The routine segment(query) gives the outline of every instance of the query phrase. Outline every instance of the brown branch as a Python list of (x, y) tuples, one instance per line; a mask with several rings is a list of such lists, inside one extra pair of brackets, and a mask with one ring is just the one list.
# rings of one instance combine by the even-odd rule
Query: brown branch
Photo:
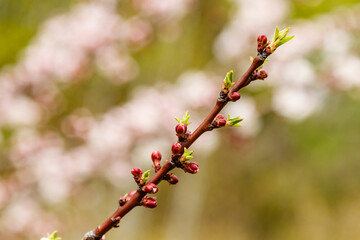
[[(147, 194), (140, 189), (138, 189), (136, 193), (132, 196), (130, 200), (126, 202), (123, 206), (119, 207), (106, 221), (94, 230), (89, 232), (84, 236), (83, 240), (100, 240), (102, 236), (106, 233), (112, 228), (117, 225), (118, 221), (113, 221), (116, 219), (122, 218), (135, 207), (139, 205), (144, 196)], [(203, 133), (212, 129), (211, 126), (214, 119), (225, 106), (229, 101), (228, 96), (224, 99), (218, 99), (215, 106), (210, 113), (198, 127), (185, 141), (181, 142), (183, 153), (184, 147), (189, 148)], [(260, 56), (256, 56), (251, 65), (248, 69), (243, 75), (235, 84), (230, 93), (239, 91), (242, 88), (249, 84), (249, 80), (252, 73), (260, 66), (264, 63), (264, 59)], [(147, 183), (159, 184), (163, 179), (166, 174), (170, 171), (176, 167), (173, 162), (168, 160), (161, 168), (161, 169), (154, 174)]]

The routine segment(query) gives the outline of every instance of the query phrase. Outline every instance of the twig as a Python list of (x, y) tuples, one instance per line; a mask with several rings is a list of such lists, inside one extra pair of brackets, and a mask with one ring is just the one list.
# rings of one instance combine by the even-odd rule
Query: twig
[[(156, 187), (163, 180), (169, 180), (169, 172), (176, 167), (182, 168), (186, 171), (192, 173), (197, 173), (197, 163), (190, 163), (185, 161), (192, 158), (191, 153), (186, 151), (203, 133), (227, 125), (236, 126), (238, 122), (242, 120), (238, 118), (225, 120), (225, 118), (219, 113), (229, 101), (237, 101), (240, 97), (238, 91), (249, 84), (253, 80), (259, 79), (263, 80), (267, 75), (264, 70), (258, 71), (265, 61), (266, 58), (279, 46), (283, 44), (284, 40), (289, 41), (286, 36), (288, 28), (280, 32), (276, 28), (274, 40), (269, 43), (265, 35), (258, 36), (258, 55), (252, 61), (252, 63), (248, 69), (236, 83), (232, 83), (232, 71), (228, 73), (224, 82), (222, 89), (214, 107), (210, 113), (192, 134), (186, 131), (187, 121), (189, 116), (188, 112), (181, 121), (178, 118), (179, 124), (176, 129), (179, 141), (173, 145), (173, 153), (171, 160), (167, 160), (165, 164), (160, 168), (161, 154), (157, 151), (153, 157), (155, 173), (149, 180), (143, 179), (144, 175), (140, 169), (134, 167), (133, 172), (135, 181), (138, 183), (139, 189), (131, 192), (119, 200), (120, 206), (106, 221), (95, 229), (85, 234), (82, 240), (99, 240), (111, 229), (118, 226), (119, 221), (129, 212), (135, 207), (144, 204), (147, 193)], [(156, 202), (150, 202), (154, 204), (147, 207), (152, 207), (156, 206)], [(156, 186), (152, 187), (143, 188), (146, 186)], [(183, 160), (184, 156), (189, 157)], [(158, 153), (160, 156), (156, 156)]]

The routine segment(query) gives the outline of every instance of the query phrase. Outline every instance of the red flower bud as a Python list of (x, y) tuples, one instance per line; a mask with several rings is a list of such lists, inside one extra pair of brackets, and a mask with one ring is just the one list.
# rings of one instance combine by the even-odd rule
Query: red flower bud
[(156, 184), (152, 183), (148, 183), (150, 184), (146, 184), (142, 189), (144, 192), (149, 193), (156, 193), (158, 192), (158, 188), (157, 188)]
[(270, 46), (267, 46), (265, 50), (266, 53), (270, 55), (272, 53), (271, 48)]
[(226, 118), (223, 116), (225, 115), (219, 114), (218, 114), (215, 118), (215, 120), (222, 119)]
[(151, 197), (144, 197), (142, 201), (142, 202), (144, 206), (144, 207), (149, 208), (154, 208), (157, 206), (157, 202), (156, 199), (155, 199)]
[(268, 77), (268, 75), (266, 71), (264, 70), (260, 70), (258, 73), (259, 79), (264, 79)]
[(158, 151), (154, 151), (153, 153), (152, 151), (151, 158), (153, 162), (157, 161), (161, 161), (162, 156), (160, 152)]
[(181, 136), (185, 135), (185, 134), (187, 131), (187, 125), (183, 123), (176, 125), (175, 129), (177, 136)]
[(137, 167), (136, 167), (132, 169), (131, 172), (134, 176), (135, 177), (143, 175), (141, 174), (143, 173), (141, 169)]
[(184, 169), (184, 171), (188, 173), (194, 174), (198, 172), (199, 170), (199, 165), (195, 162), (185, 162), (183, 163)]
[(257, 41), (259, 45), (264, 45), (262, 46), (266, 45), (267, 41), (267, 39), (266, 35), (260, 35), (259, 37), (258, 35)]
[(236, 92), (231, 92), (233, 93), (228, 94), (229, 99), (234, 102), (238, 100), (239, 98), (240, 100), (240, 93)]
[(166, 174), (164, 178), (166, 180), (170, 183), (168, 184), (173, 184), (173, 185), (177, 184), (179, 180), (177, 176), (172, 173), (168, 174)]
[(179, 142), (175, 142), (172, 146), (172, 153), (175, 155), (180, 153), (182, 148), (181, 144)]
[(215, 118), (212, 124), (214, 126), (219, 128), (220, 127), (221, 127), (225, 126), (227, 121), (226, 121), (225, 117), (221, 114), (218, 114)]

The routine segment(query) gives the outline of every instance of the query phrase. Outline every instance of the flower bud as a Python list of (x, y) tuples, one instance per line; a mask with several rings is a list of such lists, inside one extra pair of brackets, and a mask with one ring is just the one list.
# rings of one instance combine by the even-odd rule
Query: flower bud
[(266, 35), (261, 35), (259, 36), (258, 36), (257, 40), (258, 44), (263, 46), (266, 45), (267, 41), (267, 39)]
[(175, 129), (177, 136), (184, 136), (187, 131), (187, 125), (183, 123), (179, 123), (181, 124), (176, 125)]
[(171, 173), (172, 174), (167, 174), (169, 175), (167, 180), (169, 183), (174, 185), (177, 184), (179, 180), (177, 176)]
[(265, 52), (270, 55), (272, 52), (272, 50), (269, 44), (265, 49)]
[(264, 70), (260, 70), (258, 73), (259, 80), (260, 79), (264, 79), (268, 77), (268, 75), (266, 71)]
[(212, 124), (213, 126), (218, 128), (221, 127), (225, 126), (226, 125), (226, 121), (225, 117), (221, 114), (218, 114), (214, 119), (213, 123)]
[(154, 151), (153, 153), (152, 151), (151, 158), (154, 163), (156, 162), (154, 161), (161, 161), (162, 156), (160, 152), (158, 151)]
[(143, 173), (141, 169), (137, 167), (136, 167), (132, 169), (131, 172), (134, 176), (135, 177), (143, 175), (141, 174)]
[(194, 174), (198, 172), (199, 170), (199, 165), (195, 162), (185, 162), (183, 163), (184, 169), (184, 171), (188, 173)]
[(151, 155), (151, 156), (153, 163), (153, 167), (155, 170), (156, 173), (159, 169), (160, 171), (161, 165), (161, 160), (162, 156), (160, 152), (158, 151), (154, 151)]
[(145, 192), (148, 193), (157, 193), (158, 191), (158, 186), (157, 188), (156, 184), (152, 183), (150, 183), (146, 185), (141, 189)]
[(157, 202), (156, 199), (155, 199), (151, 197), (144, 197), (142, 201), (142, 205), (143, 204), (145, 208), (155, 208), (157, 206)]
[(180, 143), (179, 142), (175, 142), (172, 146), (172, 152), (174, 155), (179, 154), (180, 154), (182, 147)]
[(236, 100), (240, 99), (240, 93), (236, 92), (231, 92), (233, 93), (228, 94), (229, 99), (233, 102), (238, 101)]

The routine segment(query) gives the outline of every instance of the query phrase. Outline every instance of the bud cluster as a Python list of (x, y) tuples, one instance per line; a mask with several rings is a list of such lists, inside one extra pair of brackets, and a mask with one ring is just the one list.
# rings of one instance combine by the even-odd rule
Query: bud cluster
[(252, 74), (251, 73), (250, 80), (254, 81), (252, 80), (263, 80), (268, 77), (268, 75), (266, 71), (262, 69), (260, 70), (255, 70)]
[(137, 167), (136, 167), (131, 170), (131, 172), (132, 174), (136, 183), (141, 187), (142, 186), (146, 183), (150, 176), (150, 170), (147, 170), (147, 171), (143, 173), (141, 169)]
[(273, 40), (270, 42), (268, 41), (266, 36), (262, 35), (258, 36), (257, 40), (258, 48), (257, 46), (258, 53), (266, 58), (268, 56), (274, 52), (278, 47), (291, 40), (294, 36), (291, 36), (287, 37), (287, 33), (289, 32), (289, 28), (286, 28), (280, 31), (279, 31), (278, 27), (276, 27)]
[(222, 114), (218, 114), (214, 119), (212, 123), (212, 127), (215, 128), (219, 128), (229, 126), (235, 126), (237, 127), (242, 126), (238, 123), (241, 122), (243, 119), (239, 117), (231, 118), (229, 114), (227, 120)]

